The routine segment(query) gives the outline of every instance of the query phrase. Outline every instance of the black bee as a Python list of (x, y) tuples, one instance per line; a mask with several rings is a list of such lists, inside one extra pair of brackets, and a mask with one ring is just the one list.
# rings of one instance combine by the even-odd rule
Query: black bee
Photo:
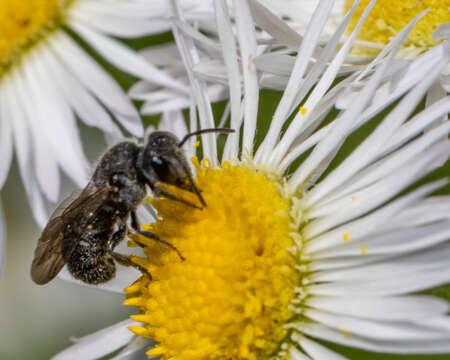
[(150, 277), (146, 270), (131, 261), (130, 256), (121, 254), (114, 251), (117, 245), (122, 241), (129, 231), (127, 221), (131, 216), (131, 227), (135, 232), (166, 245), (178, 252), (179, 256), (183, 259), (177, 249), (153, 233), (141, 230), (135, 211), (137, 207), (146, 197), (146, 185), (152, 189), (154, 196), (163, 196), (197, 208), (197, 206), (161, 188), (160, 183), (170, 184), (195, 193), (204, 207), (205, 202), (193, 179), (189, 166), (181, 148), (189, 137), (208, 132), (234, 132), (229, 129), (205, 129), (186, 135), (180, 142), (173, 133), (159, 131), (151, 133), (145, 146), (141, 146), (129, 141), (119, 143), (108, 150), (102, 157), (90, 181), (81, 194), (67, 198), (53, 213), (38, 242), (31, 268), (31, 279), (38, 284), (46, 284), (56, 276), (65, 264), (74, 277), (90, 284), (97, 284), (106, 282), (114, 277), (116, 270), (115, 261), (126, 266), (134, 266)]

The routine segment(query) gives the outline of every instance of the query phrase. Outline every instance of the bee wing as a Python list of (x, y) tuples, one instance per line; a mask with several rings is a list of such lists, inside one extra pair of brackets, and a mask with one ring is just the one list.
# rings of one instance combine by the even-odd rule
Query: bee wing
[(64, 229), (65, 223), (62, 217), (57, 217), (49, 221), (38, 241), (37, 246), (35, 250), (35, 254), (31, 269), (31, 277), (34, 282), (40, 285), (46, 284), (56, 276), (64, 265), (65, 263), (62, 253), (62, 241), (64, 234)]
[[(82, 193), (76, 192), (67, 198), (56, 208), (38, 241), (33, 262), (31, 268), (31, 277), (34, 282), (40, 285), (45, 284), (52, 280), (59, 272), (65, 264), (64, 257), (62, 253), (62, 244), (66, 225), (72, 221), (73, 217), (81, 211), (88, 211), (97, 207), (103, 203), (105, 196), (109, 192), (109, 187), (105, 187), (98, 189), (89, 184)], [(73, 248), (77, 245), (74, 241)]]
[(80, 198), (81, 198), (81, 194), (84, 192), (81, 190), (74, 190), (68, 197), (63, 200), (60, 204), (54, 211), (49, 220), (53, 220), (55, 218), (59, 217), (68, 209), (74, 207), (72, 204), (75, 204), (76, 200)]

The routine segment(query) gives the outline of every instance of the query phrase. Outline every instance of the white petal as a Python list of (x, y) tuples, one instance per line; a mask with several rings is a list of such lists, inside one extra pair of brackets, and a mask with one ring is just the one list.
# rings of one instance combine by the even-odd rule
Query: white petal
[[(23, 81), (22, 77), (16, 72), (12, 72), (9, 76), (5, 76), (2, 86), (2, 114), (12, 125), (12, 133), (14, 141), (14, 145), (17, 158), (19, 164), (19, 168), (23, 177), (24, 185), (26, 189), (29, 187), (30, 179), (28, 175), (31, 171), (29, 164), (31, 139), (30, 138), (30, 133), (27, 125), (27, 121), (21, 106), (18, 106), (19, 104), (16, 97), (13, 96), (15, 82), (19, 81)], [(9, 120), (14, 118), (14, 121)]]
[(69, 360), (78, 359), (91, 360), (100, 358), (118, 349), (123, 346), (128, 344), (133, 340), (134, 334), (128, 330), (128, 326), (140, 324), (130, 320), (125, 320), (116, 324), (75, 340), (76, 343), (53, 357), (52, 360)]
[[(40, 109), (38, 103), (40, 99), (35, 97), (29, 83), (24, 77), (23, 81), (16, 81), (12, 89), (13, 93), (23, 105), (25, 116), (29, 119), (28, 123), (31, 134), (33, 149), (33, 157), (34, 161), (33, 165), (37, 180), (42, 191), (49, 200), (55, 203), (59, 199), (60, 179), (58, 165), (54, 155), (54, 151), (50, 144), (50, 140), (42, 127), (39, 117), (39, 113)], [(35, 67), (30, 62), (24, 66)], [(40, 93), (44, 97), (50, 95)]]
[(389, 142), (392, 135), (408, 117), (428, 89), (440, 73), (445, 63), (442, 63), (442, 66), (438, 66), (430, 73), (426, 79), (417, 86), (408, 94), (401, 101), (385, 118), (382, 123), (371, 133), (355, 151), (351, 154), (323, 181), (310, 191), (308, 195), (309, 206), (324, 197), (337, 187), (343, 182), (350, 178), (379, 155), (380, 150)]
[[(136, 212), (140, 224), (150, 224), (155, 222), (157, 218), (157, 216), (154, 210), (148, 203), (143, 204), (137, 208)], [(128, 248), (129, 251), (132, 248)]]
[(260, 85), (262, 89), (263, 88), (281, 91), (285, 88), (288, 82), (289, 78), (285, 76), (279, 76), (275, 75), (275, 76), (268, 74), (262, 74), (260, 81)]
[(179, 98), (174, 98), (158, 103), (154, 104), (150, 102), (145, 102), (141, 109), (141, 113), (144, 115), (157, 115), (164, 112), (169, 112), (174, 111), (181, 110), (189, 106), (189, 101), (187, 98), (183, 98), (177, 97)]
[(256, 38), (254, 26), (252, 27), (253, 21), (248, 2), (238, 0), (234, 2), (237, 27), (237, 34), (242, 64), (242, 70), (244, 82), (244, 124), (242, 146), (244, 152), (253, 153), (253, 146), (257, 119), (259, 94), (258, 77), (253, 60), (256, 56)]
[(297, 56), (295, 65), (290, 77), (282, 98), (276, 109), (270, 128), (263, 142), (257, 152), (255, 158), (256, 162), (262, 164), (267, 162), (267, 159), (271, 153), (279, 136), (281, 128), (287, 118), (295, 100), (298, 92), (298, 85), (302, 80), (311, 56), (318, 42), (321, 33), (333, 4), (333, 1), (326, 0), (319, 3), (313, 15), (314, 20), (310, 22), (302, 42), (297, 53), (303, 56)]
[[(450, 154), (450, 146), (441, 146), (438, 143), (437, 148), (423, 154), (415, 162), (411, 161), (406, 165), (399, 167), (397, 171), (382, 179), (376, 183), (361, 190), (353, 193), (353, 197), (348, 196), (323, 207), (327, 208), (322, 210), (318, 209), (317, 212), (321, 212), (326, 215), (308, 224), (304, 231), (310, 236), (315, 236), (322, 233), (331, 228), (361, 216), (381, 205), (432, 170), (436, 168), (435, 160), (442, 157), (442, 154)], [(331, 208), (336, 210), (330, 213)]]
[(446, 116), (450, 111), (450, 99), (446, 97), (434, 103), (412, 118), (402, 126), (396, 134), (395, 133), (385, 150), (386, 154), (396, 147), (402, 145), (417, 135), (432, 124), (434, 128), (434, 123), (442, 117)]
[[(190, 125), (189, 132), (193, 132), (197, 131), (198, 122), (197, 115), (196, 107), (194, 103), (191, 98), (189, 109), (189, 113)], [(187, 141), (189, 148), (193, 147), (195, 143), (194, 142), (195, 139), (192, 137)]]
[(347, 85), (353, 81), (353, 77), (349, 76), (331, 89), (321, 100), (315, 109), (312, 110), (312, 114), (309, 116), (311, 125), (302, 132), (295, 141), (296, 145), (292, 147), (278, 166), (277, 173), (281, 176), (285, 173), (286, 169), (295, 161), (297, 160), (299, 156), (307, 151), (323, 139), (330, 134), (331, 130), (334, 125), (335, 120), (314, 132), (316, 128), (320, 125), (329, 112), (334, 106), (334, 104), (338, 95)]
[[(442, 270), (446, 270), (449, 266), (444, 257), (450, 255), (450, 248), (447, 242), (436, 246), (431, 245), (426, 247), (426, 239), (424, 239), (425, 245), (423, 250), (402, 256), (393, 256), (379, 262), (368, 264), (358, 265), (345, 269), (336, 269), (332, 271), (323, 271), (314, 273), (309, 276), (309, 281), (316, 283), (327, 283), (334, 282), (339, 283), (364, 282), (368, 289), (372, 285), (382, 285), (383, 282), (390, 285), (393, 272), (396, 274), (396, 278), (405, 277), (410, 277), (414, 278), (415, 274), (427, 273), (431, 275), (435, 272)], [(448, 222), (443, 231), (448, 233)]]
[(137, 338), (130, 343), (114, 357), (110, 360), (140, 360), (147, 359), (145, 352), (154, 346), (155, 343), (151, 339)]
[[(335, 80), (341, 66), (344, 62), (346, 55), (350, 50), (353, 43), (365, 19), (374, 5), (376, 1), (371, 1), (360, 18), (356, 27), (334, 57), (332, 58), (339, 41), (345, 30), (346, 26), (357, 7), (359, 2), (355, 1), (351, 9), (346, 15), (336, 32), (320, 54), (316, 62), (305, 78), (296, 95), (296, 99), (292, 104), (291, 112), (300, 103), (310, 90), (314, 87), (311, 94), (303, 105), (304, 108), (308, 109), (308, 113), (304, 115), (299, 111), (282, 138), (269, 158), (269, 164), (273, 165), (278, 164), (302, 129), (308, 125), (310, 115)], [(331, 62), (325, 71), (326, 65), (331, 58)]]
[(21, 176), (34, 217), (40, 227), (44, 227), (49, 216), (47, 208), (39, 188), (35, 175), (32, 171), (32, 167), (30, 157), (30, 145), (31, 141), (29, 132), (27, 128), (27, 120), (22, 108), (21, 104), (13, 94), (13, 85), (15, 81), (21, 81), (20, 76), (17, 72), (4, 77), (3, 82), (5, 100), (3, 104), (5, 113), (9, 119), (14, 119), (13, 124), (14, 143), (18, 161)]
[(399, 214), (391, 220), (391, 226), (393, 229), (400, 228), (417, 226), (434, 222), (436, 221), (450, 219), (450, 197), (446, 196), (433, 196), (417, 203)]
[[(179, 30), (175, 25), (172, 30), (187, 70), (193, 92), (193, 94), (199, 114), (199, 118), (202, 130), (203, 129), (216, 127), (215, 126), (210, 100), (205, 82), (195, 77), (192, 71), (195, 64), (198, 63), (198, 52), (192, 40), (182, 33)], [(202, 145), (204, 153), (204, 157), (208, 158), (213, 166), (218, 165), (216, 137), (212, 134), (204, 134), (202, 137)], [(174, 15), (179, 21), (183, 22), (178, 3), (173, 0), (170, 1), (171, 9)]]
[(128, 95), (132, 98), (138, 100), (145, 100), (145, 97), (149, 92), (154, 90), (158, 88), (158, 86), (151, 84), (144, 80), (139, 80), (132, 85), (128, 91)]
[(113, 135), (120, 136), (120, 131), (116, 124), (112, 121), (111, 117), (105, 109), (100, 104), (94, 96), (62, 65), (50, 51), (42, 51), (41, 56), (43, 61), (48, 69), (52, 69), (52, 72), (49, 72), (49, 76), (52, 77), (60, 92), (82, 121), (87, 125), (96, 127), (105, 132)]
[[(379, 89), (373, 98), (371, 106), (367, 109), (366, 113), (371, 113), (370, 117), (374, 115), (374, 110), (382, 104), (388, 104), (420, 81), (434, 66), (438, 62), (444, 57), (446, 52), (442, 46), (436, 46), (423, 54), (423, 55), (411, 62), (405, 70), (401, 69), (402, 76), (393, 89), (391, 84), (386, 84)], [(343, 91), (337, 101), (335, 106), (339, 109), (345, 109), (352, 105), (360, 89), (356, 88), (352, 90), (350, 87), (347, 91)]]
[(300, 327), (303, 332), (311, 336), (328, 341), (348, 346), (355, 347), (371, 351), (388, 353), (415, 354), (421, 353), (425, 354), (438, 353), (446, 353), (450, 351), (450, 340), (449, 338), (442, 340), (443, 339), (416, 341), (382, 341), (366, 338), (348, 333), (344, 331), (338, 331), (321, 324), (309, 324), (304, 323)]
[(370, 264), (378, 261), (382, 261), (387, 258), (384, 256), (378, 256), (368, 255), (362, 256), (359, 253), (358, 257), (353, 256), (345, 257), (332, 258), (320, 259), (322, 258), (312, 260), (308, 266), (308, 271), (315, 272), (327, 270), (331, 270), (347, 268), (361, 265)]
[(339, 147), (345, 139), (350, 133), (352, 127), (371, 100), (378, 86), (381, 82), (384, 73), (391, 63), (395, 54), (397, 53), (404, 39), (412, 27), (418, 19), (417, 16), (406, 28), (402, 30), (400, 34), (393, 41), (395, 44), (392, 51), (369, 79), (367, 83), (359, 93), (357, 98), (351, 107), (339, 116), (335, 123), (330, 134), (322, 142), (317, 145), (311, 154), (299, 167), (294, 173), (289, 181), (290, 190), (293, 191), (308, 178), (310, 177), (315, 170), (320, 168), (322, 161), (327, 160), (327, 156), (337, 147)]
[[(31, 61), (31, 55), (35, 55), (33, 59), (33, 68), (29, 65), (24, 67), (33, 97), (38, 109), (37, 114), (41, 126), (46, 135), (60, 166), (73, 181), (80, 187), (84, 187), (87, 182), (87, 172), (89, 165), (82, 148), (74, 115), (67, 103), (57, 90), (54, 85), (50, 83), (47, 74), (48, 71), (37, 54), (32, 53), (29, 57)], [(47, 95), (43, 97), (39, 97), (43, 91)]]
[(3, 88), (0, 88), (0, 152), (2, 160), (0, 166), (0, 190), (7, 179), (12, 159), (13, 149), (13, 135), (10, 121), (12, 121), (9, 117), (8, 119), (5, 109), (5, 105), (3, 105), (6, 100), (2, 92), (4, 91)]
[(168, 68), (172, 68), (177, 69), (178, 74), (186, 74), (178, 49), (175, 43), (172, 42), (159, 45), (154, 45), (143, 49), (139, 51), (139, 54), (147, 60), (159, 67)]
[(437, 41), (445, 39), (449, 39), (450, 33), (450, 23), (448, 22), (442, 24), (433, 32), (432, 36), (432, 40), (434, 41)]
[(397, 322), (393, 321), (387, 322), (362, 319), (339, 315), (335, 315), (327, 312), (310, 309), (311, 310), (305, 310), (304, 315), (309, 318), (317, 322), (339, 330), (345, 329), (349, 333), (384, 341), (406, 341), (442, 339), (450, 337), (450, 332), (440, 331), (439, 330), (407, 322)]
[(137, 38), (165, 32), (170, 30), (170, 21), (167, 19), (140, 19), (136, 17), (132, 18), (125, 18), (117, 15), (113, 16), (102, 14), (93, 14), (93, 13), (74, 8), (70, 12), (69, 26), (73, 26), (73, 24), (80, 24), (89, 26), (98, 31), (118, 37), (127, 38)]
[(289, 350), (289, 354), (291, 355), (292, 359), (297, 360), (311, 360), (311, 358), (307, 356), (303, 353), (301, 352), (297, 349), (293, 347), (290, 349)]
[(293, 48), (298, 48), (303, 38), (296, 32), (288, 26), (285, 22), (280, 19), (268, 9), (258, 2), (254, 0), (249, 0), (249, 6), (256, 24), (269, 33), (272, 37), (276, 39), (279, 43), (287, 45)]
[[(322, 250), (326, 248), (342, 244), (344, 235), (348, 233), (348, 237), (345, 241), (350, 242), (358, 240), (365, 236), (376, 232), (380, 226), (388, 222), (389, 219), (412, 203), (441, 187), (447, 183), (446, 181), (440, 181), (434, 183), (428, 184), (400, 198), (395, 200), (371, 213), (327, 232), (315, 238), (306, 244), (304, 251), (306, 254), (312, 252)], [(311, 230), (305, 229), (304, 234), (307, 239), (311, 239), (321, 231), (322, 225), (315, 229), (311, 228)]]
[(79, 80), (85, 88), (89, 89), (97, 98), (101, 100), (130, 133), (137, 136), (142, 136), (143, 132), (142, 124), (139, 116), (136, 110), (120, 87), (101, 66), (94, 61), (69, 37), (62, 32), (58, 32), (48, 39), (53, 51), (58, 57)]
[(168, 131), (173, 133), (180, 139), (184, 137), (188, 132), (185, 121), (184, 117), (181, 111), (169, 111), (163, 113), (160, 121), (158, 125), (158, 130), (163, 131)]
[(295, 64), (295, 57), (289, 55), (283, 54), (269, 53), (265, 53), (258, 56), (254, 59), (254, 64), (258, 70), (263, 72), (272, 74), (277, 75), (288, 76), (290, 75)]
[(346, 358), (327, 348), (323, 346), (316, 342), (314, 342), (305, 337), (302, 336), (298, 342), (303, 349), (310, 355), (312, 360), (323, 360), (325, 359), (330, 360), (346, 360)]
[(159, 84), (166, 87), (172, 88), (183, 93), (188, 93), (188, 88), (140, 57), (140, 56), (131, 49), (113, 39), (92, 30), (83, 24), (75, 23), (71, 25), (74, 30), (106, 59), (118, 68), (139, 78), (143, 78), (151, 82)]
[[(431, 153), (447, 147), (445, 144), (438, 144), (442, 139), (446, 139), (450, 131), (450, 123), (445, 123), (440, 126), (431, 130), (421, 137), (409, 143), (398, 151), (387, 156), (367, 167), (359, 173), (355, 175), (343, 185), (333, 191), (333, 193), (325, 197), (321, 203), (314, 205), (311, 209), (312, 216), (318, 216), (327, 212), (325, 204), (333, 203), (337, 199), (346, 197), (349, 199), (357, 199), (353, 196), (355, 192), (388, 176), (409, 162), (413, 161), (418, 157), (423, 157), (425, 153)], [(440, 166), (437, 162), (434, 166)]]
[[(390, 270), (393, 270), (395, 274), (397, 271), (404, 270), (403, 274), (399, 273), (396, 277), (392, 277), (392, 273), (388, 274), (383, 278), (380, 279), (343, 281), (325, 284), (313, 284), (308, 287), (308, 293), (315, 295), (342, 296), (368, 296), (366, 297), (400, 295), (420, 291), (442, 285), (447, 284), (450, 277), (450, 270), (448, 266), (442, 265), (426, 270), (421, 269), (418, 267), (413, 271), (407, 271), (400, 265), (396, 266), (395, 262)], [(401, 283), (397, 276), (401, 276)], [(369, 273), (365, 271), (365, 276)], [(383, 264), (378, 270), (384, 266)]]
[(0, 202), (0, 279), (1, 279), (5, 265), (6, 253), (6, 225), (4, 220), (4, 216), (3, 207), (1, 201)]
[[(89, 1), (78, 1), (69, 8), (69, 14), (74, 9), (83, 13), (88, 13), (99, 16), (99, 15), (106, 16), (114, 16), (126, 18), (139, 18), (139, 19), (152, 17), (156, 18), (165, 17), (167, 16), (167, 0), (138, 1), (134, 1), (130, 0), (125, 2), (121, 1), (97, 1), (99, 0)], [(193, 4), (189, 4), (186, 0), (182, 2), (185, 3), (187, 9), (191, 8)]]
[(449, 305), (445, 300), (429, 296), (420, 296), (382, 297), (340, 297), (320, 296), (308, 298), (305, 305), (313, 308), (326, 311), (337, 314), (341, 314), (354, 317), (387, 321), (414, 321), (426, 319), (433, 316), (446, 313), (449, 309)]
[(450, 221), (442, 221), (418, 227), (409, 226), (403, 229), (391, 232), (376, 234), (364, 238), (359, 241), (348, 244), (342, 244), (330, 249), (314, 253), (315, 258), (319, 259), (337, 257), (369, 255), (377, 255), (392, 256), (399, 255), (419, 250), (436, 245), (442, 242), (447, 241), (450, 237)]
[(222, 47), (223, 59), (226, 67), (229, 86), (229, 90), (231, 107), (231, 116), (230, 127), (235, 130), (235, 133), (227, 137), (223, 155), (222, 161), (234, 159), (238, 157), (239, 138), (241, 122), (241, 79), (238, 62), (237, 50), (230, 19), (225, 1), (215, 1), (216, 22), (218, 27), (219, 37)]
[(230, 103), (231, 102), (227, 101), (224, 109), (220, 119), (218, 127), (221, 128), (225, 127), (225, 125), (229, 118), (230, 114)]
[(111, 280), (103, 284), (95, 285), (90, 285), (86, 283), (76, 279), (70, 274), (65, 266), (58, 275), (59, 279), (82, 286), (97, 289), (123, 294), (123, 290), (134, 282), (142, 275), (139, 271), (132, 267), (124, 267), (117, 263), (116, 270), (116, 276)]
[(222, 58), (221, 45), (217, 41), (213, 40), (205, 35), (196, 28), (185, 22), (175, 21), (175, 25), (185, 34), (191, 38), (200, 46), (204, 48), (204, 50), (218, 57)]

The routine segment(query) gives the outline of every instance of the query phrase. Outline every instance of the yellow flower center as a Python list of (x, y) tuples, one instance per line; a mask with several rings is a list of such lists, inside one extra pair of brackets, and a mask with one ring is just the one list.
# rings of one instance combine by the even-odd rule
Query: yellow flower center
[[(397, 34), (417, 15), (428, 8), (429, 10), (418, 22), (412, 30), (404, 45), (406, 47), (425, 50), (437, 44), (432, 38), (432, 33), (442, 24), (450, 21), (450, 0), (378, 0), (362, 27), (357, 39), (384, 45), (388, 43), (391, 38)], [(355, 27), (366, 6), (369, 4), (370, 0), (362, 0), (350, 21), (348, 31), (351, 32)], [(365, 48), (357, 47), (357, 52), (361, 55), (373, 55), (375, 51)], [(353, 3), (353, 0), (346, 0), (345, 5), (345, 11), (349, 10)]]
[(0, 0), (0, 73), (4, 72), (8, 68), (19, 59), (20, 55), (48, 33), (60, 25), (62, 21), (63, 12), (73, 0)]
[[(212, 168), (204, 165), (197, 165), (197, 183), (207, 204), (203, 210), (197, 210), (167, 199), (159, 199), (151, 201), (161, 219), (147, 228), (175, 246), (186, 259), (182, 262), (175, 252), (141, 236), (138, 240), (146, 244), (145, 252), (147, 257), (134, 259), (151, 273), (153, 281), (143, 277), (126, 290), (127, 296), (126, 305), (139, 306), (141, 313), (132, 317), (136, 321), (145, 323), (146, 327), (129, 327), (132, 331), (141, 336), (154, 339), (159, 344), (148, 352), (148, 356), (159, 356), (169, 360), (266, 359), (279, 355), (283, 343), (288, 340), (290, 332), (283, 326), (296, 315), (288, 307), (295, 295), (294, 288), (299, 282), (299, 274), (295, 267), (296, 261), (291, 252), (293, 245), (290, 202), (280, 195), (281, 184), (243, 164), (236, 166), (226, 163), (220, 168)], [(192, 194), (169, 187), (171, 191), (191, 201), (196, 201)]]

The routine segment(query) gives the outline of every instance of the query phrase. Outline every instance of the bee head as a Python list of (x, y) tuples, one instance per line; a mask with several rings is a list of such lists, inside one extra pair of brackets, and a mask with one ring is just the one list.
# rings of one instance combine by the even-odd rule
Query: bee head
[(179, 145), (179, 140), (175, 135), (169, 132), (157, 131), (150, 134), (146, 145), (142, 151), (141, 155), (138, 161), (138, 166), (151, 187), (157, 182), (161, 182), (179, 187), (188, 190), (193, 191), (191, 171), (182, 150)]
[(213, 128), (200, 130), (187, 134), (180, 142), (175, 135), (169, 132), (159, 131), (152, 132), (148, 137), (148, 141), (146, 145), (143, 149), (138, 159), (137, 165), (149, 186), (153, 189), (156, 182), (161, 182), (181, 188), (195, 193), (203, 205), (206, 205), (202, 196), (193, 179), (189, 165), (182, 150), (183, 144), (191, 137), (206, 133), (231, 133), (235, 131), (231, 129)]

